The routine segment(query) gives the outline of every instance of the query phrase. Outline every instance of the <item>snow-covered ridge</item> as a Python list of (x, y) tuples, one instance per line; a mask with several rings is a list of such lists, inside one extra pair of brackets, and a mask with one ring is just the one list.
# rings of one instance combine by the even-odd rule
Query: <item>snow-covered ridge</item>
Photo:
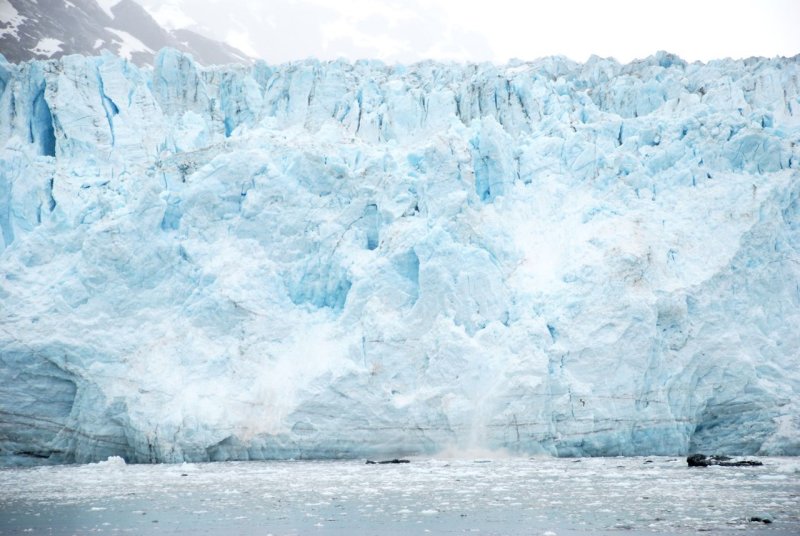
[(665, 53), (626, 66), (596, 57), (581, 65), (558, 57), (504, 66), (424, 63), (406, 67), (370, 62), (317, 62), (204, 69), (177, 51), (164, 49), (150, 71), (109, 55), (0, 65), (0, 386), (0, 448), (6, 460), (95, 461), (115, 454), (136, 461), (372, 456), (476, 448), (563, 455), (674, 454), (696, 451), (774, 454), (800, 454), (800, 333), (800, 181), (799, 58), (689, 64)]
[(102, 50), (107, 50), (116, 55), (130, 60), (138, 65), (152, 65), (156, 51), (164, 47), (172, 47), (192, 54), (195, 60), (204, 65), (236, 63), (249, 64), (253, 61), (240, 51), (226, 44), (207, 38), (188, 29), (167, 30), (159, 25), (147, 11), (134, 0), (49, 0), (41, 2), (26, 0), (0, 0), (0, 52), (11, 64), (37, 59), (56, 59), (66, 55), (78, 54), (93, 55)]

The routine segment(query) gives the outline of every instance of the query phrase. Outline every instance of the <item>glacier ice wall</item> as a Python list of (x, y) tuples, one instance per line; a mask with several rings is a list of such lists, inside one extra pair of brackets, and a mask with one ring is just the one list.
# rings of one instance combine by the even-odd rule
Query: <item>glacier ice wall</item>
[(560, 455), (678, 454), (696, 450), (724, 453), (800, 454), (800, 58), (686, 63), (666, 53), (625, 65), (596, 57), (581, 65), (559, 57), (502, 66), (427, 63), (391, 67), (378, 62), (316, 62), (205, 69), (177, 51), (163, 50), (148, 70), (108, 55), (16, 64), (0, 61), (0, 450), (4, 463), (92, 461), (116, 454), (135, 462), (392, 455), (475, 448)]

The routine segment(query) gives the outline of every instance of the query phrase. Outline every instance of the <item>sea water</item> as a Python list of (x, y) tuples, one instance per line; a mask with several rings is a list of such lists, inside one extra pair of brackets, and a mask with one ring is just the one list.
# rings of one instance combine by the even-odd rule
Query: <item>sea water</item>
[(0, 470), (0, 534), (206, 534), (210, 535), (441, 534), (525, 534), (534, 535), (627, 534), (800, 534), (800, 460), (793, 458), (762, 458), (764, 466), (688, 468), (684, 458), (655, 457), (558, 459), (554, 458), (415, 458), (403, 464), (364, 464), (364, 460), (324, 461), (231, 462), (163, 465), (128, 465), (119, 457), (95, 464)]

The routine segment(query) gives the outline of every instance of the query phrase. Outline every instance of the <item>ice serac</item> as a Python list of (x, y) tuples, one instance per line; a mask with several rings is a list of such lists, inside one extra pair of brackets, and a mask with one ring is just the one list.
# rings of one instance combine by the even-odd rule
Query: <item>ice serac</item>
[(559, 57), (502, 66), (423, 63), (410, 66), (316, 61), (206, 69), (174, 50), (162, 50), (149, 70), (108, 55), (0, 65), (0, 448), (4, 463), (85, 462), (120, 454), (129, 462), (286, 458), (385, 456), (476, 448), (559, 455), (683, 454), (692, 451), (741, 454), (800, 455), (800, 58), (692, 63), (664, 53), (625, 65), (596, 57), (581, 65)]

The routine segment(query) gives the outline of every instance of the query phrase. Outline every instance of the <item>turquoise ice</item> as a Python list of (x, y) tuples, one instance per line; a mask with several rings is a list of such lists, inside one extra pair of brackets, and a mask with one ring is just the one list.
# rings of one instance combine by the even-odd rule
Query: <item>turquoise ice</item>
[(682, 454), (690, 451), (774, 455), (800, 455), (800, 58), (687, 63), (665, 52), (627, 65), (596, 57), (581, 65), (560, 57), (499, 65), (316, 62), (203, 68), (175, 50), (162, 50), (151, 70), (108, 55), (0, 66), (0, 453), (5, 463), (96, 461), (118, 454), (130, 462), (376, 456), (474, 449), (502, 449), (521, 454), (586, 455)]

